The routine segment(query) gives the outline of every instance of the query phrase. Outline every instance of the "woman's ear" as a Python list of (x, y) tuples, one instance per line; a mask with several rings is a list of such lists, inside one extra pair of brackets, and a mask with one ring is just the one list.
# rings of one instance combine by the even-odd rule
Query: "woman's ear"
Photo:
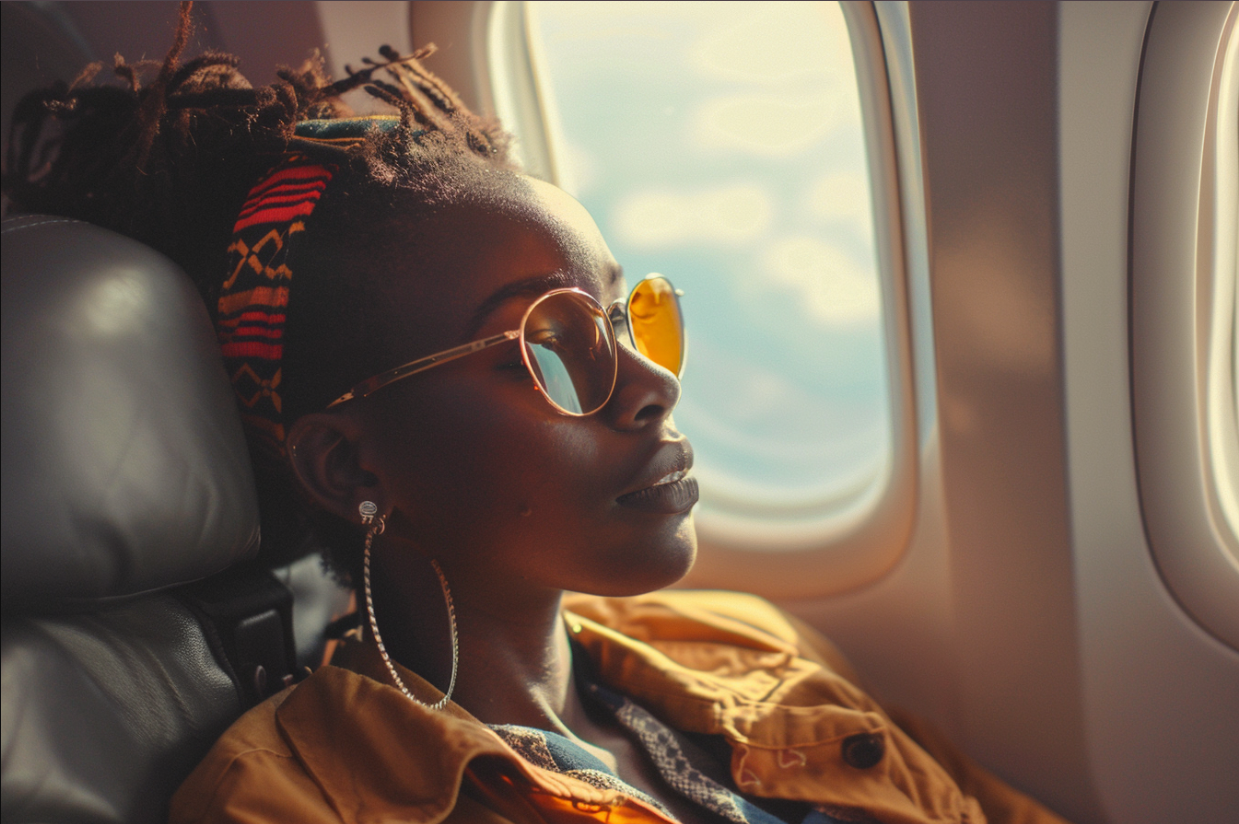
[(359, 502), (365, 500), (375, 501), (381, 511), (386, 511), (376, 476), (361, 465), (359, 453), (360, 427), (348, 416), (323, 413), (302, 416), (292, 425), (285, 442), (294, 476), (307, 495), (321, 508), (349, 520), (355, 519)]

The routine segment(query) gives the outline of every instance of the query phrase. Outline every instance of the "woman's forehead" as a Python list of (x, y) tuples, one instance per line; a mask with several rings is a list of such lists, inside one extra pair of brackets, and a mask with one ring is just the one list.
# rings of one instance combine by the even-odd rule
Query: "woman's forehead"
[(450, 340), (467, 337), (507, 303), (532, 298), (552, 288), (578, 287), (605, 303), (624, 295), (623, 274), (588, 212), (570, 196), (549, 184), (524, 178), (510, 188), (444, 206), (419, 224), (416, 242), (410, 239), (420, 260), (410, 262), (409, 271), (393, 278), (391, 300), (425, 319), (436, 338)]

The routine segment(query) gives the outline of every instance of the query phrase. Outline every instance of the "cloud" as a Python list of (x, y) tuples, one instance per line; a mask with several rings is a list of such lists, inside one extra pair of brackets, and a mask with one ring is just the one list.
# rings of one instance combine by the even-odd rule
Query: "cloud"
[(752, 185), (738, 184), (692, 193), (648, 189), (627, 194), (616, 203), (609, 229), (625, 242), (639, 248), (659, 248), (694, 243), (737, 245), (750, 242), (764, 234), (771, 223), (773, 212), (772, 198), (765, 189)]
[(574, 197), (579, 198), (596, 184), (598, 177), (598, 164), (595, 156), (575, 142), (570, 141), (563, 136), (559, 128), (554, 128), (557, 133), (554, 140), (556, 168), (559, 186)]
[(621, 0), (558, 0), (554, 2), (531, 3), (528, 13), (540, 16), (553, 16), (556, 20), (563, 21), (569, 33), (574, 34), (580, 31), (582, 26), (622, 26), (643, 32), (651, 21), (666, 20), (681, 20), (698, 21), (707, 15), (718, 16), (704, 9), (698, 0), (660, 0), (656, 2), (634, 3)]
[(880, 295), (875, 273), (860, 266), (849, 256), (837, 248), (811, 236), (788, 236), (780, 239), (769, 245), (763, 257), (763, 270), (769, 278), (767, 282), (779, 285), (795, 293), (809, 315), (832, 325), (853, 325), (878, 321), (880, 310)]
[(695, 142), (710, 148), (737, 149), (764, 156), (787, 156), (802, 152), (827, 135), (836, 125), (839, 95), (819, 92), (805, 95), (743, 94), (716, 98), (708, 101), (695, 111), (692, 128)]
[(865, 235), (870, 234), (871, 215), (869, 182), (864, 168), (826, 175), (814, 183), (809, 191), (807, 205), (810, 214), (830, 222), (845, 222), (854, 224), (863, 230)]
[(807, 75), (836, 74), (836, 64), (844, 64), (847, 72), (851, 72), (851, 50), (844, 19), (836, 4), (788, 2), (764, 2), (756, 9), (746, 4), (717, 4), (713, 6), (719, 26), (701, 39), (689, 52), (690, 64), (702, 75), (754, 82), (780, 81)]

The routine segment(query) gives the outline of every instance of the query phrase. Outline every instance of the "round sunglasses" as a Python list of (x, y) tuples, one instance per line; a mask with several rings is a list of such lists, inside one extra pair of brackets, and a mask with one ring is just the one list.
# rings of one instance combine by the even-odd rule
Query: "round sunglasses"
[(533, 378), (537, 389), (558, 412), (572, 416), (585, 416), (597, 412), (610, 400), (618, 374), (616, 327), (625, 326), (633, 347), (645, 357), (679, 377), (683, 370), (686, 346), (679, 297), (683, 294), (661, 275), (651, 274), (637, 284), (626, 301), (617, 301), (606, 309), (588, 293), (576, 288), (553, 289), (538, 297), (524, 313), (519, 328), (465, 344), (418, 359), (362, 381), (328, 405), (328, 409), (352, 399), (366, 397), (386, 385), (509, 340), (518, 339), (523, 362)]

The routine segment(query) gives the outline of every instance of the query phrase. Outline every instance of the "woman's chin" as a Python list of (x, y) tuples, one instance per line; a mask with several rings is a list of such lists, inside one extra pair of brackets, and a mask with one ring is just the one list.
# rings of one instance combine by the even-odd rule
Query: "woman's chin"
[(587, 590), (579, 590), (591, 594), (608, 597), (625, 597), (643, 594), (674, 585), (686, 576), (695, 562), (697, 548), (696, 535), (691, 514), (686, 516), (672, 537), (656, 542), (656, 548), (646, 544), (644, 552), (628, 552), (614, 564), (608, 564), (610, 571), (596, 579)]

